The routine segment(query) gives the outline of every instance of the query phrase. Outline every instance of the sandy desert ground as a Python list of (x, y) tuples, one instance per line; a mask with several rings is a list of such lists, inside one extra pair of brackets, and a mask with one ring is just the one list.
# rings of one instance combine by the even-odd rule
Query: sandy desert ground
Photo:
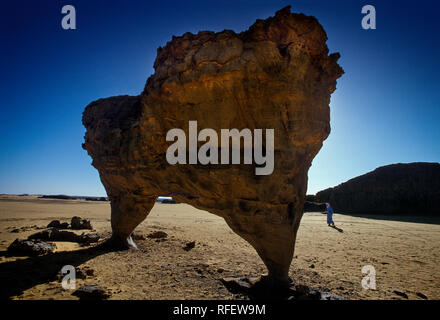
[[(33, 226), (44, 227), (52, 220), (69, 221), (74, 216), (90, 219), (95, 230), (104, 238), (110, 235), (110, 207), (108, 202), (95, 202), (79, 200), (61, 200), (39, 199), (34, 196), (0, 196), (0, 276), (2, 297), (14, 299), (77, 299), (70, 290), (64, 290), (56, 276), (63, 265), (87, 266), (95, 270), (95, 275), (82, 280), (77, 280), (77, 288), (86, 283), (100, 284), (112, 292), (111, 299), (243, 299), (243, 296), (229, 293), (219, 280), (224, 277), (257, 276), (265, 272), (264, 266), (254, 250), (243, 240), (229, 229), (222, 218), (184, 204), (156, 204), (148, 218), (137, 228), (137, 232), (146, 236), (155, 231), (164, 231), (169, 235), (165, 240), (151, 239), (137, 240), (139, 250), (112, 252), (97, 250), (93, 247), (81, 247), (77, 244), (57, 242), (57, 252), (53, 254), (33, 258), (25, 257), (10, 257), (4, 253), (10, 243), (17, 238), (23, 239), (38, 231), (34, 228), (16, 233), (13, 229)], [(440, 299), (440, 224), (407, 222), (371, 219), (335, 214), (334, 219), (341, 232), (327, 226), (325, 216), (319, 213), (305, 213), (298, 234), (295, 255), (291, 267), (290, 275), (294, 281), (317, 289), (329, 291), (349, 299), (405, 299), (392, 292), (398, 290), (405, 292), (409, 299), (421, 299), (416, 293), (422, 293), (430, 299)], [(376, 271), (376, 290), (364, 290), (361, 285), (362, 274), (360, 269), (365, 265), (373, 265)], [(183, 249), (187, 242), (196, 241), (195, 247), (188, 251)]]

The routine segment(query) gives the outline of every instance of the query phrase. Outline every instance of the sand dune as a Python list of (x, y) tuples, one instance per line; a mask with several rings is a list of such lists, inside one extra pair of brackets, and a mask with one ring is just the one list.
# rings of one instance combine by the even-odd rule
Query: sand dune
[[(58, 242), (56, 254), (34, 258), (0, 256), (0, 275), (2, 296), (17, 299), (78, 299), (71, 295), (72, 291), (63, 290), (59, 281), (54, 277), (64, 264), (90, 267), (95, 270), (95, 276), (82, 280), (77, 280), (77, 288), (85, 283), (97, 283), (111, 290), (113, 299), (223, 299), (244, 298), (227, 291), (218, 279), (229, 276), (256, 276), (264, 272), (264, 266), (253, 249), (242, 239), (229, 229), (223, 219), (185, 204), (156, 204), (149, 216), (136, 230), (145, 235), (160, 229), (169, 235), (166, 241), (148, 238), (137, 241), (140, 251), (100, 252), (89, 247), (81, 248), (78, 244)], [(440, 225), (397, 221), (378, 220), (335, 214), (334, 219), (341, 232), (326, 225), (325, 215), (318, 213), (305, 213), (298, 232), (295, 255), (289, 274), (295, 282), (330, 291), (350, 299), (402, 299), (393, 290), (404, 291), (410, 299), (421, 299), (416, 293), (422, 293), (430, 299), (440, 299)], [(63, 200), (39, 199), (33, 196), (0, 196), (0, 250), (5, 250), (15, 238), (25, 238), (36, 231), (32, 229), (17, 233), (10, 232), (15, 228), (34, 225), (44, 227), (53, 219), (68, 221), (74, 216), (91, 219), (93, 227), (104, 237), (110, 235), (110, 207), (108, 202), (93, 202), (81, 200)], [(376, 270), (376, 290), (364, 290), (361, 285), (362, 274), (360, 269), (365, 265), (373, 265)], [(183, 251), (186, 242), (197, 241), (193, 250)]]

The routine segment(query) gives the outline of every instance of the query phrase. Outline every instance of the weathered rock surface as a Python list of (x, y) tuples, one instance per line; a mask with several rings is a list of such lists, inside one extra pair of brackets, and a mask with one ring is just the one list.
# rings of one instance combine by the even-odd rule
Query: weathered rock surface
[(38, 240), (49, 241), (72, 242), (76, 242), (82, 244), (86, 244), (95, 243), (99, 241), (100, 237), (97, 233), (83, 233), (80, 235), (70, 231), (60, 230), (56, 228), (52, 228), (33, 234), (28, 237), (28, 240)]
[(8, 254), (14, 255), (35, 256), (42, 255), (54, 252), (57, 245), (34, 239), (22, 240), (16, 239), (7, 249)]
[(80, 218), (82, 217), (74, 216), (71, 220), (71, 228), (76, 230), (87, 229), (91, 230), (94, 228), (92, 228), (90, 220), (84, 219)]
[(52, 220), (47, 226), (47, 228), (51, 228), (64, 229), (68, 229), (69, 225), (67, 222), (63, 222), (62, 224), (59, 220)]
[[(289, 267), (293, 256), (296, 234), (302, 215), (307, 183), (307, 173), (312, 161), (330, 132), (329, 115), (330, 94), (336, 89), (336, 80), (344, 73), (337, 63), (340, 54), (330, 54), (326, 44), (326, 33), (316, 19), (302, 14), (292, 14), (289, 6), (266, 20), (259, 20), (246, 31), (238, 34), (229, 30), (216, 33), (207, 31), (175, 37), (163, 48), (159, 48), (154, 66), (156, 72), (148, 79), (141, 96), (121, 96), (98, 100), (88, 105), (83, 115), (83, 123), (87, 130), (83, 146), (92, 158), (111, 202), (112, 241), (117, 245), (135, 246), (130, 236), (135, 227), (146, 218), (157, 197), (171, 195), (178, 203), (186, 203), (223, 217), (230, 227), (253, 246), (268, 268), (270, 277), (286, 281)], [(184, 164), (170, 165), (166, 159), (166, 152), (171, 143), (166, 141), (166, 134), (170, 129), (179, 128), (187, 133), (189, 120), (197, 120), (199, 128), (210, 128), (218, 132), (222, 129), (275, 129), (275, 166), (272, 175), (255, 175), (255, 166), (247, 164), (219, 165)]]
[(420, 163), (398, 164), (394, 164), (380, 167), (371, 172), (352, 179), (335, 187), (318, 192), (315, 197), (316, 201), (325, 202), (330, 202), (334, 210), (341, 213), (368, 214), (403, 215), (407, 214), (418, 215), (440, 215), (440, 163)]

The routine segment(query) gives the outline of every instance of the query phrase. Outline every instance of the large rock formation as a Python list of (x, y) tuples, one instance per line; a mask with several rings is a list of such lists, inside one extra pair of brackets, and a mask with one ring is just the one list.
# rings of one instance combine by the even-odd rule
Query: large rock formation
[(371, 172), (352, 179), (335, 187), (321, 191), (316, 194), (315, 201), (330, 202), (335, 211), (342, 213), (369, 214), (402, 215), (408, 214), (415, 215), (438, 215), (440, 212), (439, 206), (440, 200), (440, 163), (410, 163), (408, 164), (394, 164), (380, 167)]
[[(253, 246), (268, 268), (270, 279), (286, 280), (293, 255), (296, 235), (302, 214), (307, 183), (307, 173), (312, 161), (330, 132), (329, 117), (330, 94), (336, 89), (336, 80), (344, 73), (337, 63), (340, 54), (329, 54), (326, 44), (326, 33), (314, 17), (291, 13), (288, 6), (266, 20), (259, 20), (246, 31), (239, 34), (229, 30), (216, 33), (207, 31), (175, 37), (162, 48), (158, 48), (154, 74), (148, 78), (144, 91), (138, 96), (121, 96), (98, 100), (86, 107), (82, 122), (87, 129), (84, 146), (93, 160), (93, 166), (98, 170), (111, 202), (111, 221), (114, 243), (129, 246), (134, 244), (130, 236), (135, 227), (146, 218), (157, 197), (172, 195), (175, 200), (222, 216), (230, 227)], [(188, 137), (188, 122), (195, 120), (199, 128), (211, 128), (219, 133), (221, 129), (274, 129), (275, 142), (274, 153), (275, 167), (271, 175), (256, 175), (254, 164), (182, 164), (170, 165), (166, 158), (167, 148), (173, 143), (166, 141), (167, 132), (174, 128), (183, 129)], [(220, 145), (213, 141), (216, 148)]]

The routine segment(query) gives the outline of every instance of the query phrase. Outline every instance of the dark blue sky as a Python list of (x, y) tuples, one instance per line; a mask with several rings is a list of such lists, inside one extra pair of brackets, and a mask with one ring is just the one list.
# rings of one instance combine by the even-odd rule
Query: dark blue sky
[[(147, 78), (152, 72), (157, 47), (162, 46), (174, 35), (205, 30), (221, 31), (228, 28), (238, 32), (248, 28), (257, 18), (265, 19), (286, 5), (292, 5), (292, 11), (316, 16), (327, 32), (330, 52), (341, 52), (340, 62), (346, 73), (339, 81), (331, 102), (331, 119), (332, 133), (315, 159), (309, 174), (309, 194), (330, 187), (382, 165), (399, 162), (428, 161), (440, 161), (440, 90), (439, 1), (317, 1), (139, 1), (100, 1), (96, 0), (40, 1), (5, 0), (0, 7), (1, 58), (0, 63), (1, 76), (0, 161), (0, 193), (30, 193), (86, 195), (105, 195), (97, 172), (91, 165), (91, 159), (81, 147), (85, 130), (81, 123), (82, 112), (88, 103), (99, 98), (123, 94), (138, 95), (142, 90)], [(77, 12), (77, 30), (62, 30), (61, 25), (61, 7), (66, 4), (74, 5)], [(367, 4), (375, 5), (377, 13), (377, 30), (361, 29), (361, 7)]]

